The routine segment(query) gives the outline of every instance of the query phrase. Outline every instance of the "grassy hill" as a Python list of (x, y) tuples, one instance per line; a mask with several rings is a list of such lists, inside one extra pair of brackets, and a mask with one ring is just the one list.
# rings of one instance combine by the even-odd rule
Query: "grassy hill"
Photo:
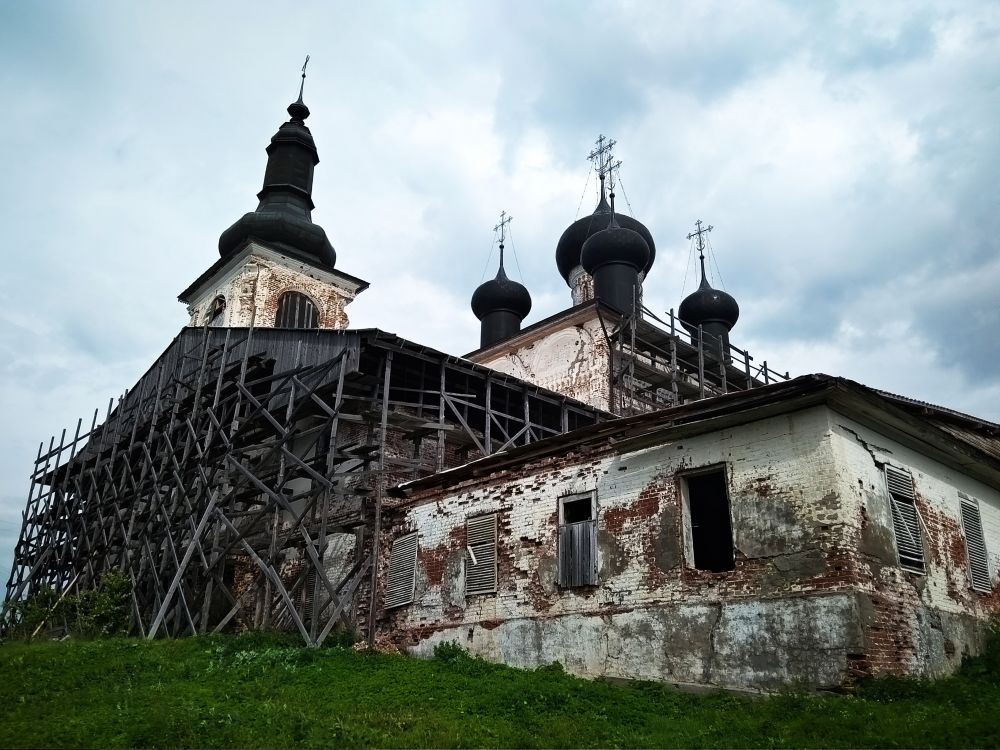
[(791, 693), (764, 699), (723, 694), (697, 695), (676, 692), (653, 684), (615, 685), (570, 677), (556, 665), (529, 672), (493, 665), (449, 649), (432, 660), (355, 652), (347, 648), (306, 649), (280, 637), (257, 634), (149, 642), (131, 639), (0, 644), (0, 747), (321, 747), (325, 746), (416, 747), (1000, 747), (1000, 649), (997, 642), (986, 656), (966, 663), (960, 675), (941, 681), (874, 680), (861, 686), (857, 695), (816, 696)]

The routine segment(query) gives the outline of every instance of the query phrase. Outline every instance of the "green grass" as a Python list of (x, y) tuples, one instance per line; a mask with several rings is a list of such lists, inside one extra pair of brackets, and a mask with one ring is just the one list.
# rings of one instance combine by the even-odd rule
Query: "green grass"
[(0, 747), (613, 747), (1000, 747), (1000, 648), (968, 664), (958, 676), (938, 681), (877, 680), (864, 684), (856, 696), (781, 695), (763, 700), (727, 694), (696, 695), (676, 692), (653, 684), (615, 685), (573, 678), (554, 667), (523, 671), (486, 663), (458, 653), (431, 660), (355, 652), (342, 648), (307, 649), (281, 637), (250, 634), (152, 642), (128, 639), (3, 644), (0, 648)]

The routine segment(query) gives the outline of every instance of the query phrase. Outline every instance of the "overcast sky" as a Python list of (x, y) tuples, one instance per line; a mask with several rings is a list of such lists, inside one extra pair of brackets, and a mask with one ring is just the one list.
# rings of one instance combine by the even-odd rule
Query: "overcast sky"
[(338, 251), (338, 268), (373, 284), (348, 310), (353, 326), (381, 328), (458, 355), (478, 346), (478, 325), (467, 303), (483, 276), (499, 211), (514, 215), (512, 276), (525, 282), (535, 303), (527, 325), (570, 305), (569, 291), (555, 268), (554, 249), (564, 227), (596, 203), (586, 155), (600, 132), (617, 140), (627, 210), (650, 227), (658, 256), (644, 288), (647, 307), (664, 312), (694, 288), (687, 235), (697, 218), (714, 225), (715, 284), (735, 295), (743, 311), (732, 340), (782, 371), (831, 373), (1000, 421), (1000, 133), (1000, 4), (993, 2), (737, 2), (508, 2), (128, 3), (0, 2), (0, 156), (0, 219), (5, 232), (0, 297), (0, 567), (5, 582), (38, 443), (131, 386), (187, 320), (175, 296), (216, 259), (218, 234), (255, 205), (266, 157), (263, 150), (297, 92), (301, 60), (312, 55), (305, 96), (320, 157), (314, 187), (315, 215)]

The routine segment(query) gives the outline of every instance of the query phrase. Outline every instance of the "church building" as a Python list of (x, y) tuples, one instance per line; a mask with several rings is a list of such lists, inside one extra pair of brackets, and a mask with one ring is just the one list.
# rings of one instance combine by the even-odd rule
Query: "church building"
[(350, 327), (347, 306), (370, 285), (349, 273), (350, 247), (339, 256), (313, 217), (313, 172), (319, 161), (302, 89), (270, 143), (257, 207), (221, 232), (217, 259), (179, 295), (189, 320), (134, 386), (100, 412), (39, 447), (0, 628), (16, 626), (12, 604), (48, 589), (69, 594), (97, 586), (108, 571), (121, 571), (132, 581), (132, 631), (147, 638), (257, 628), (287, 629), (318, 646), (337, 629), (424, 655), (448, 640), (489, 659), (530, 667), (557, 661), (576, 674), (765, 691), (793, 684), (837, 689), (866, 674), (944, 675), (982, 649), (988, 622), (1000, 613), (1000, 425), (825, 374), (791, 377), (756, 359), (731, 337), (742, 311), (733, 296), (710, 285), (705, 269), (707, 227), (699, 220), (688, 237), (698, 252), (702, 283), (673, 310), (659, 315), (643, 306), (643, 286), (657, 258), (653, 232), (616, 205), (614, 142), (600, 136), (591, 154), (599, 184), (595, 210), (564, 229), (555, 244), (556, 269), (568, 286), (566, 310), (525, 325), (532, 306), (528, 288), (508, 277), (504, 257), (509, 217), (501, 214), (497, 275), (470, 293), (472, 312), (482, 323), (478, 348), (459, 357), (372, 327)]

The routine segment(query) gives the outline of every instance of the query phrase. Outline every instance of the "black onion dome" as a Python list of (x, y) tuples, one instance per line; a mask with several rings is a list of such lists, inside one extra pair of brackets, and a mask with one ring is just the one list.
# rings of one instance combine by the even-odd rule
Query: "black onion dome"
[[(568, 283), (570, 274), (575, 267), (581, 264), (581, 253), (583, 245), (591, 236), (607, 227), (611, 212), (611, 208), (602, 192), (601, 199), (593, 214), (576, 220), (562, 234), (557, 244), (556, 261), (559, 272)], [(648, 247), (648, 259), (640, 270), (646, 275), (651, 268), (655, 258), (655, 245), (649, 230), (639, 221), (629, 216), (616, 213), (616, 218), (620, 226), (640, 234)]]
[(682, 323), (690, 331), (696, 330), (699, 325), (704, 326), (711, 323), (721, 323), (730, 331), (739, 318), (739, 307), (735, 299), (729, 294), (724, 291), (714, 289), (708, 284), (707, 279), (703, 276), (699, 288), (682, 301), (678, 310), (678, 315)]
[(219, 250), (222, 257), (233, 255), (250, 239), (255, 239), (307, 262), (316, 263), (332, 270), (336, 262), (336, 253), (325, 232), (321, 226), (291, 213), (278, 210), (259, 210), (245, 214), (221, 234), (219, 242)]
[(490, 313), (500, 311), (513, 313), (522, 319), (528, 315), (532, 305), (530, 295), (527, 289), (521, 284), (508, 278), (501, 263), (496, 277), (480, 285), (474, 292), (471, 302), (471, 307), (477, 318), (481, 320)]
[(618, 215), (612, 215), (608, 227), (594, 233), (584, 242), (581, 250), (580, 263), (587, 272), (591, 274), (604, 265), (611, 263), (627, 264), (635, 268), (637, 272), (647, 267), (650, 254), (650, 246), (640, 232), (620, 225)]
[(311, 195), (314, 167), (319, 161), (314, 139), (304, 121), (311, 114), (301, 97), (286, 108), (291, 119), (280, 126), (267, 147), (268, 158), (262, 190), (257, 194), (259, 201), (257, 209), (243, 216), (221, 234), (219, 241), (219, 254), (225, 258), (237, 253), (250, 239), (258, 240), (301, 260), (332, 270), (336, 261), (336, 253), (323, 228), (311, 220), (311, 212), (314, 207)]

